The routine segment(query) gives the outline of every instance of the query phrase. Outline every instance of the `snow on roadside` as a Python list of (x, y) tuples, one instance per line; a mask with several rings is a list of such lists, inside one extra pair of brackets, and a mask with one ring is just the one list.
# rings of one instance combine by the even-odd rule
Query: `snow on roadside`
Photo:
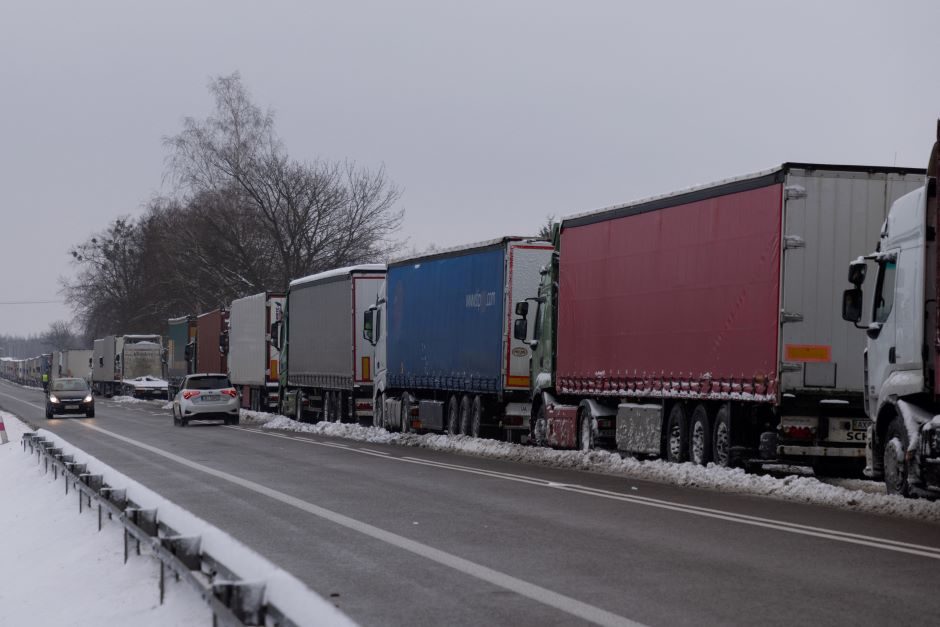
[(80, 515), (74, 493), (65, 498), (61, 481), (54, 482), (51, 474), (43, 475), (42, 467), (22, 451), (19, 440), (28, 427), (9, 414), (1, 413), (11, 442), (0, 447), (0, 531), (0, 623), (12, 625), (133, 625), (141, 627), (172, 625), (201, 627), (211, 621), (211, 613), (196, 591), (184, 584), (168, 583), (165, 604), (159, 605), (158, 586), (159, 569), (156, 562), (148, 557), (133, 557), (123, 565), (123, 536), (119, 525), (106, 519), (101, 532), (97, 531), (97, 514), (88, 508)]
[(119, 396), (114, 396), (109, 399), (112, 402), (122, 404), (139, 404), (143, 403), (148, 404), (153, 404), (158, 403), (163, 404), (167, 403), (166, 399), (142, 399), (130, 396), (126, 396), (118, 395)]
[[(372, 443), (414, 447), (453, 452), (486, 458), (529, 463), (558, 468), (582, 470), (690, 487), (718, 490), (724, 492), (763, 496), (810, 504), (832, 506), (861, 512), (883, 514), (912, 519), (940, 522), (940, 502), (904, 498), (880, 493), (873, 493), (874, 482), (846, 480), (818, 480), (812, 476), (795, 476), (776, 477), (766, 474), (750, 474), (741, 469), (720, 468), (712, 464), (705, 468), (690, 463), (674, 464), (659, 460), (637, 460), (614, 452), (597, 450), (588, 453), (540, 448), (492, 440), (436, 434), (401, 434), (374, 427), (323, 422), (315, 423), (299, 423), (285, 416), (265, 414), (269, 419), (261, 424), (262, 429), (309, 433)], [(255, 416), (254, 420), (261, 421), (262, 416)]]
[(245, 579), (265, 582), (265, 597), (298, 625), (353, 625), (354, 623), (332, 604), (309, 589), (305, 584), (222, 531), (83, 451), (73, 446), (57, 435), (41, 428), (38, 433), (62, 448), (64, 453), (75, 455), (76, 461), (86, 464), (89, 473), (103, 475), (105, 482), (112, 486), (126, 488), (128, 499), (147, 509), (156, 509), (160, 520), (183, 536), (200, 536), (202, 551), (211, 555), (235, 573)]

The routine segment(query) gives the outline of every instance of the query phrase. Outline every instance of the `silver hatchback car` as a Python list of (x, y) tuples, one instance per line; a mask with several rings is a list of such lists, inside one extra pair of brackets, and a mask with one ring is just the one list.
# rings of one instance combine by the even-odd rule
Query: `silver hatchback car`
[(220, 420), (227, 424), (239, 424), (240, 399), (236, 390), (231, 384), (227, 375), (207, 373), (187, 375), (180, 390), (174, 398), (172, 406), (174, 425), (185, 426), (192, 420)]

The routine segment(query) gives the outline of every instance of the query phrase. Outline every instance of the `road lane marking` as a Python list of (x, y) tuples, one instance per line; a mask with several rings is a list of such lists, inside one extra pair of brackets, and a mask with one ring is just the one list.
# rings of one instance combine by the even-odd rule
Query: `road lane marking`
[[(654, 498), (605, 490), (581, 485), (555, 482), (528, 476), (410, 457), (397, 457), (387, 456), (390, 460), (421, 465), (438, 467), (450, 470), (566, 491), (583, 495), (615, 500), (709, 518), (835, 541), (864, 546), (940, 560), (940, 548), (831, 529), (685, 504)], [(333, 446), (333, 444), (252, 429), (240, 429), (257, 433), (325, 446)], [(365, 452), (366, 448), (342, 447), (351, 452)]]
[(458, 571), (492, 585), (498, 586), (576, 617), (600, 625), (615, 627), (643, 627), (640, 623), (597, 607), (466, 559), (311, 503), (255, 482), (190, 460), (184, 457), (82, 421), (83, 426), (193, 469), (253, 491), (316, 516)]

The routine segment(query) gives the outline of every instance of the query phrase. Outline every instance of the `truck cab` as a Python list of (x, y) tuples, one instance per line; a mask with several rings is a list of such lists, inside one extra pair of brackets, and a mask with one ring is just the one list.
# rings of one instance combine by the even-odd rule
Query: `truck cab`
[[(937, 235), (937, 174), (940, 127), (938, 123), (938, 143), (934, 145), (924, 185), (900, 198), (892, 206), (882, 229), (875, 251), (851, 262), (848, 280), (854, 286), (844, 292), (842, 317), (867, 333), (867, 345), (864, 355), (865, 409), (871, 419), (866, 474), (873, 478), (884, 478), (888, 494), (940, 496), (940, 426), (937, 377), (940, 334), (937, 319), (938, 276)], [(866, 300), (863, 286), (869, 273), (872, 298)]]

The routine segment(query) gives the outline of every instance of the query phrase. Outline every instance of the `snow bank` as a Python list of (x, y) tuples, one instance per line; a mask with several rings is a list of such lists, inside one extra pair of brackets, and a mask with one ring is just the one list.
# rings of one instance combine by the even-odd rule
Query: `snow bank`
[(752, 495), (766, 496), (803, 503), (832, 506), (862, 512), (884, 514), (906, 518), (940, 522), (940, 502), (910, 499), (884, 494), (884, 487), (873, 482), (855, 481), (823, 482), (811, 476), (795, 476), (777, 477), (765, 474), (750, 474), (741, 469), (727, 469), (710, 464), (707, 468), (689, 463), (674, 464), (659, 460), (641, 461), (609, 451), (564, 451), (461, 436), (430, 434), (423, 435), (394, 433), (379, 428), (337, 423), (299, 423), (284, 416), (267, 415), (271, 418), (262, 425), (261, 429), (302, 432), (372, 443), (414, 447), (453, 452), (487, 458), (536, 464), (550, 467), (582, 470), (691, 487)]
[(118, 395), (108, 399), (112, 402), (122, 404), (135, 404), (144, 403), (149, 404), (160, 403), (162, 404), (167, 403), (166, 399), (143, 399), (127, 396)]
[(202, 627), (211, 621), (211, 611), (193, 588), (168, 580), (164, 605), (160, 605), (158, 589), (159, 569), (154, 560), (133, 556), (123, 564), (123, 536), (120, 525), (106, 520), (98, 533), (96, 510), (88, 509), (79, 514), (74, 492), (65, 498), (61, 481), (55, 483), (52, 473), (44, 475), (41, 467), (21, 450), (19, 440), (28, 427), (9, 414), (1, 413), (11, 442), (0, 446), (0, 528), (3, 532), (0, 538), (0, 625), (134, 625), (140, 627), (159, 627), (170, 625)]
[(147, 509), (156, 509), (160, 520), (184, 536), (200, 536), (202, 549), (245, 580), (264, 582), (266, 598), (299, 625), (350, 625), (354, 624), (333, 605), (313, 592), (304, 584), (225, 533), (92, 456), (73, 446), (59, 436), (41, 428), (38, 433), (62, 448), (64, 453), (75, 455), (76, 461), (86, 464), (90, 473), (103, 475), (105, 482), (114, 487), (126, 488), (128, 499)]

